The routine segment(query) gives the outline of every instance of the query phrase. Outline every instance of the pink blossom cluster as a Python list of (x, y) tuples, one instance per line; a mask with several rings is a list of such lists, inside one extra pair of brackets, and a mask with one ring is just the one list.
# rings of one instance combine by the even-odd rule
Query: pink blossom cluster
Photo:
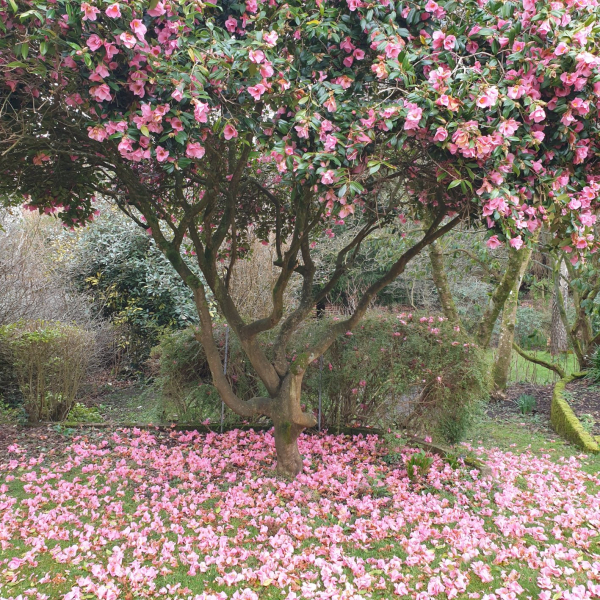
[(586, 600), (600, 597), (600, 478), (584, 471), (579, 458), (551, 460), (552, 447), (544, 456), (471, 448), (492, 470), (491, 478), (465, 466), (455, 469), (437, 457), (423, 481), (410, 482), (404, 464), (413, 451), (405, 448), (397, 465), (382, 461), (383, 448), (377, 437), (304, 436), (299, 440), (306, 470), (292, 483), (274, 478), (272, 434), (236, 430), (224, 434), (172, 433), (168, 435), (134, 429), (98, 436), (76, 436), (61, 458), (47, 454), (32, 455), (13, 444), (0, 467), (0, 597), (9, 600), (159, 598), (183, 600), (255, 600), (262, 598), (344, 600), (406, 598), (419, 600), (465, 598), (473, 600)]

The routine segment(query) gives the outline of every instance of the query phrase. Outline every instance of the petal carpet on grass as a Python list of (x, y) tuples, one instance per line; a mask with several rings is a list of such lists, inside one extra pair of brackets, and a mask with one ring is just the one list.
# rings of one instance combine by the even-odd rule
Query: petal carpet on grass
[(466, 448), (489, 464), (494, 475), (485, 479), (480, 472), (435, 458), (427, 477), (411, 482), (404, 465), (412, 450), (403, 450), (396, 461), (384, 460), (382, 442), (375, 437), (307, 436), (300, 439), (306, 470), (292, 483), (274, 477), (273, 437), (268, 433), (234, 431), (224, 434), (173, 433), (169, 434), (134, 429), (75, 436), (61, 456), (31, 455), (16, 443), (0, 461), (0, 599), (122, 599), (152, 598), (212, 600), (437, 598), (575, 600), (600, 597), (600, 478), (580, 467), (584, 457), (553, 458), (549, 454)]

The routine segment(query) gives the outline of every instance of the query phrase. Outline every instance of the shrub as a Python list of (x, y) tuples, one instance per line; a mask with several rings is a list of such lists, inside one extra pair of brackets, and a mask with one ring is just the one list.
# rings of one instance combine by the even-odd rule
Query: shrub
[(37, 320), (39, 321), (18, 322), (0, 329), (0, 334), (8, 348), (23, 399), (24, 407), (31, 422), (43, 420), (59, 421), (65, 418), (73, 405), (78, 389), (87, 369), (89, 348), (93, 346), (93, 335), (77, 327), (61, 323)]
[(600, 345), (591, 356), (590, 364), (588, 370), (588, 377), (592, 379), (595, 383), (600, 383)]
[(518, 306), (515, 327), (515, 340), (522, 348), (530, 350), (537, 349), (546, 349), (549, 335), (550, 316), (539, 309), (529, 306)]
[(433, 462), (433, 458), (429, 456), (422, 450), (414, 453), (406, 460), (406, 468), (409, 479), (413, 482), (424, 479), (427, 475)]
[(527, 394), (523, 394), (518, 397), (516, 402), (519, 410), (521, 414), (525, 415), (530, 414), (535, 410), (536, 406), (536, 400), (534, 396)]
[[(176, 419), (180, 422), (219, 421), (221, 413), (221, 402), (218, 392), (211, 383), (211, 375), (202, 347), (195, 337), (193, 327), (181, 331), (167, 332), (161, 336), (159, 345), (152, 349), (150, 364), (151, 374), (155, 375), (155, 384), (160, 391), (163, 417), (168, 421)], [(239, 343), (232, 334), (228, 340), (228, 374), (231, 385), (238, 396), (247, 399), (259, 393), (265, 393), (259, 380), (249, 373)], [(225, 327), (218, 327), (215, 333), (215, 337), (224, 359), (226, 340)], [(238, 417), (228, 409), (223, 413), (228, 425), (239, 421)]]
[[(482, 352), (442, 318), (427, 317), (422, 321), (409, 315), (380, 311), (370, 311), (356, 331), (336, 341), (320, 361), (316, 361), (309, 367), (303, 382), (303, 401), (317, 411), (320, 388), (323, 407), (323, 426), (404, 426), (419, 431), (438, 432), (447, 441), (454, 443), (462, 439), (481, 401), (488, 396), (488, 366)], [(192, 328), (164, 335), (159, 346), (153, 350), (154, 368), (167, 412), (174, 409), (180, 420), (218, 419), (220, 415), (220, 398), (210, 383), (211, 378), (201, 346), (194, 337)], [(265, 394), (264, 388), (248, 367), (235, 336), (230, 335), (228, 352), (228, 375), (235, 392), (243, 399)], [(322, 329), (330, 326), (330, 319), (324, 318), (307, 324), (300, 332), (290, 356), (302, 350)], [(225, 343), (224, 327), (216, 327), (216, 337), (223, 356)], [(226, 415), (229, 420), (237, 418), (227, 409)]]
[(66, 420), (73, 423), (99, 423), (103, 421), (102, 416), (97, 406), (88, 407), (76, 401), (69, 412)]
[[(423, 432), (437, 432), (447, 441), (453, 443), (461, 439), (477, 410), (480, 401), (488, 397), (488, 366), (483, 354), (461, 331), (457, 331), (442, 317), (423, 317), (380, 311), (371, 311), (355, 331), (335, 342), (324, 357), (322, 372), (315, 362), (305, 379), (306, 399), (315, 405), (318, 398), (319, 380), (322, 376), (323, 422), (327, 425), (366, 425), (383, 427), (400, 426)], [(326, 321), (319, 326), (328, 326)]]

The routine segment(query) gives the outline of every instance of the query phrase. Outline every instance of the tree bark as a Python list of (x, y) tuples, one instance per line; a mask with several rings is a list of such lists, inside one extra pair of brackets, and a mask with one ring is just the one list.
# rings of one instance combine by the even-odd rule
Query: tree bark
[(489, 304), (480, 321), (475, 335), (478, 345), (484, 349), (489, 347), (495, 323), (505, 304), (506, 300), (511, 292), (515, 287), (517, 280), (519, 280), (519, 288), (522, 277), (520, 274), (522, 265), (529, 262), (530, 252), (525, 261), (524, 252), (509, 250), (508, 262), (505, 272), (500, 282), (494, 290), (490, 298)]
[[(526, 247), (518, 251), (511, 250), (511, 254), (518, 255), (518, 259), (520, 263), (516, 270), (514, 282), (512, 287), (504, 304), (500, 333), (500, 337), (493, 372), (494, 390), (497, 392), (502, 392), (506, 389), (511, 361), (514, 338), (514, 333), (518, 303), (518, 293), (531, 256), (531, 248)], [(517, 261), (508, 261), (517, 264)]]
[[(568, 340), (567, 331), (561, 317), (559, 305), (556, 292), (554, 291), (552, 303), (552, 315), (550, 345), (550, 352), (553, 357), (568, 350)], [(559, 258), (560, 265), (555, 272), (554, 277), (559, 279), (558, 286), (564, 299), (568, 297), (567, 267), (563, 258)]]
[(284, 380), (279, 393), (275, 399), (271, 415), (274, 426), (274, 435), (277, 459), (277, 475), (291, 479), (295, 478), (303, 469), (303, 460), (298, 448), (297, 439), (305, 428), (314, 426), (316, 422), (313, 416), (303, 412), (301, 408), (301, 386), (303, 374), (289, 373)]
[(460, 321), (458, 313), (450, 288), (444, 264), (444, 259), (443, 252), (437, 240), (429, 246), (429, 253), (432, 270), (432, 276), (442, 307), (443, 312), (447, 319), (452, 323), (459, 325)]

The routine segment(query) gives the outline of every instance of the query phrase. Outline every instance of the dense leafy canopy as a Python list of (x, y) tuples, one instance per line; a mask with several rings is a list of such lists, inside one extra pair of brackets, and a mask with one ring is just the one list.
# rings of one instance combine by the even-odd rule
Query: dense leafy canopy
[[(177, 181), (186, 181), (185, 193), (197, 199), (208, 193), (226, 194), (248, 170), (272, 191), (276, 186), (324, 204), (324, 212), (339, 221), (361, 207), (367, 192), (402, 168), (422, 202), (444, 202), (450, 211), (465, 198), (474, 203), (498, 235), (488, 241), (493, 246), (506, 236), (515, 248), (548, 219), (563, 246), (582, 251), (591, 246), (600, 185), (597, 173), (600, 82), (598, 46), (598, 0), (518, 1), (410, 2), (324, 1), (174, 2), (170, 1), (74, 2), (67, 0), (0, 0), (0, 88), (7, 101), (3, 104), (0, 173), (0, 188), (28, 195), (30, 207), (57, 213), (70, 225), (93, 218), (93, 197), (100, 192), (118, 198), (126, 188), (127, 203), (137, 206), (139, 191), (133, 175), (155, 196), (157, 216), (175, 222), (183, 218), (181, 204), (173, 205)], [(269, 214), (263, 202), (246, 199), (249, 223)]]

